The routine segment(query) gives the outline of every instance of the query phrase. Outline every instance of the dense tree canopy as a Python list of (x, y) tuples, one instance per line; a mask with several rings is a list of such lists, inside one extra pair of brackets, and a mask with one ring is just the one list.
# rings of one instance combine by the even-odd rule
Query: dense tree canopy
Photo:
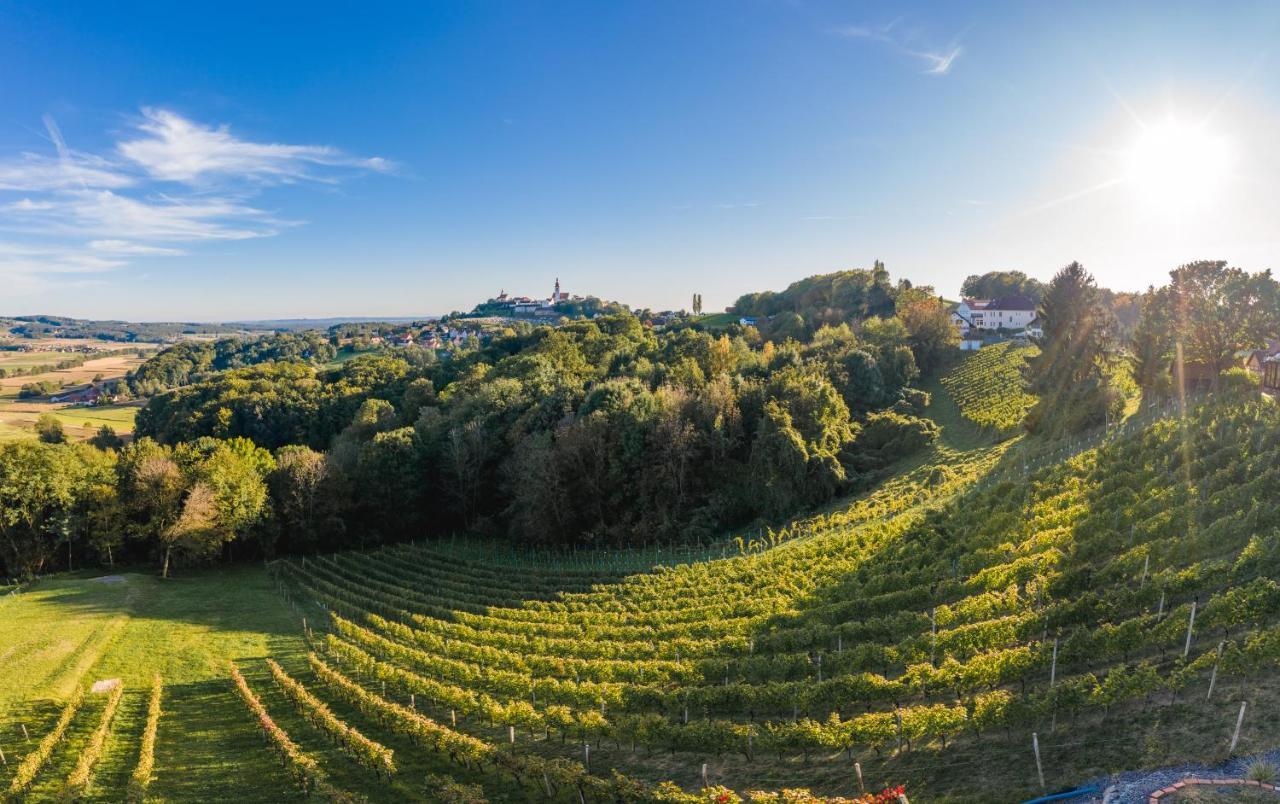
[(1042, 299), (1047, 288), (1045, 284), (1034, 278), (1029, 277), (1021, 271), (993, 271), (978, 275), (970, 275), (964, 281), (961, 287), (961, 295), (967, 298), (994, 299), (1006, 296), (1021, 295), (1038, 302)]
[[(932, 360), (944, 339), (932, 330), (942, 307), (926, 291), (908, 297), (878, 269), (828, 283), (853, 313), (833, 324), (795, 314), (805, 340), (762, 341), (750, 327), (718, 335), (687, 326), (657, 333), (629, 313), (517, 330), (438, 363), (406, 360), (401, 350), (357, 357), (329, 370), (284, 358), (218, 370), (192, 369), (184, 384), (153, 395), (138, 416), (134, 442), (126, 445), (105, 432), (85, 446), (0, 447), (15, 468), (0, 478), (31, 492), (30, 517), (9, 524), (5, 567), (11, 572), (35, 571), (49, 562), (58, 543), (90, 556), (151, 559), (166, 570), (220, 555), (341, 548), (462, 529), (545, 545), (670, 543), (711, 539), (731, 526), (782, 517), (863, 485), (889, 462), (930, 442), (937, 430), (918, 418), (925, 395), (911, 388), (920, 373), (916, 353)], [(867, 439), (858, 439), (864, 421), (889, 408)], [(26, 464), (36, 465), (34, 489), (16, 480)], [(86, 505), (96, 511), (93, 531), (78, 527)], [(905, 319), (895, 315), (894, 298), (902, 298)], [(172, 367), (175, 352), (155, 358)]]
[(802, 340), (824, 325), (858, 321), (874, 316), (893, 316), (896, 287), (891, 284), (889, 274), (882, 263), (876, 262), (871, 270), (849, 270), (810, 277), (792, 284), (780, 292), (769, 291), (747, 294), (739, 298), (729, 310), (737, 315), (770, 319), (777, 317), (764, 326), (770, 337), (776, 340), (791, 338)]
[(282, 333), (256, 338), (223, 338), (216, 340), (187, 340), (166, 348), (133, 372), (127, 380), (136, 395), (148, 395), (187, 384), (225, 370), (246, 367), (268, 362), (285, 361), (322, 362), (333, 359), (337, 351), (324, 334), (308, 331), (297, 333)]
[(1204, 380), (1216, 388), (1223, 372), (1238, 364), (1240, 351), (1263, 346), (1280, 333), (1280, 284), (1267, 271), (1251, 274), (1220, 261), (1201, 261), (1181, 266), (1171, 272), (1169, 284), (1158, 289), (1151, 289), (1143, 296), (1140, 319), (1134, 335), (1135, 375), (1145, 391), (1160, 393), (1170, 388), (1171, 367), (1181, 346), (1182, 375), (1193, 381)]

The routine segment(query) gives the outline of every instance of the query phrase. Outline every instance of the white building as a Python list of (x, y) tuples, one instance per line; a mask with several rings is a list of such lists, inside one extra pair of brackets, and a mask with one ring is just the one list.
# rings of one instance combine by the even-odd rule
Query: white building
[(966, 333), (972, 328), (981, 328), (982, 312), (990, 302), (989, 300), (963, 299), (951, 313), (952, 321), (962, 335)]
[(992, 300), (964, 299), (952, 312), (952, 321), (963, 335), (971, 329), (1023, 331), (1037, 318), (1036, 303), (1024, 296), (1007, 296)]
[(1017, 331), (1025, 330), (1037, 316), (1036, 303), (1024, 296), (1007, 296), (990, 301), (980, 312), (981, 322), (980, 327), (987, 330), (1001, 329)]

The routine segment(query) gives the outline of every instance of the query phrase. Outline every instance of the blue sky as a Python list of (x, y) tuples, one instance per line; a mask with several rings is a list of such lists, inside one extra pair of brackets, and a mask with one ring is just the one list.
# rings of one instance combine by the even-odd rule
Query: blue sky
[(215, 4), (0, 3), (0, 312), (148, 319), (224, 319), (297, 316), (430, 314), (466, 307), (500, 290), (543, 295), (558, 275), (566, 289), (658, 308), (685, 306), (696, 291), (712, 310), (753, 289), (780, 288), (802, 276), (884, 260), (893, 273), (953, 295), (967, 273), (1016, 268), (1044, 278), (1074, 258), (1118, 290), (1158, 283), (1179, 262), (1215, 256), (1258, 271), (1280, 258), (1280, 119), (1280, 5), (1273, 3), (953, 3), (683, 2)]

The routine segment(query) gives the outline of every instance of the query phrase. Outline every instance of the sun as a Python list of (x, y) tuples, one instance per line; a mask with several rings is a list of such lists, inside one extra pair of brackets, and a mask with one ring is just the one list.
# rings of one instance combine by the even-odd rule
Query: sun
[(1233, 152), (1229, 141), (1202, 125), (1194, 125), (1172, 119), (1153, 125), (1145, 126), (1127, 153), (1127, 168), (1124, 179), (1145, 207), (1164, 212), (1178, 212), (1202, 209), (1216, 200), (1230, 174), (1233, 162)]

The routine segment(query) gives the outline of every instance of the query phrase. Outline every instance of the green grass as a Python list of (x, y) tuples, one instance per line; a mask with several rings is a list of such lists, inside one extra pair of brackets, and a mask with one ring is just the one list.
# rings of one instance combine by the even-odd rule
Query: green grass
[[(227, 660), (250, 661), (265, 656), (290, 657), (303, 653), (299, 625), (259, 566), (196, 573), (163, 582), (149, 574), (123, 573), (115, 583), (75, 576), (42, 580), (0, 603), (0, 717), (0, 746), (9, 757), (20, 758), (26, 751), (19, 724), (25, 723), (36, 741), (56, 715), (58, 703), (78, 684), (120, 677), (127, 689), (94, 785), (100, 800), (119, 800), (136, 759), (150, 681), (157, 672), (165, 679), (165, 700), (157, 751), (157, 776), (151, 790), (157, 800), (212, 800), (273, 801), (290, 794), (291, 789), (227, 683)], [(40, 796), (52, 793), (75, 765), (75, 739), (70, 740), (38, 778)], [(94, 726), (88, 707), (73, 720), (73, 731), (86, 739)], [(0, 783), (6, 784), (13, 765), (0, 774)]]
[(732, 313), (723, 312), (717, 313), (705, 314), (695, 317), (695, 321), (707, 328), (712, 329), (722, 328), (734, 323), (737, 323), (740, 317), (736, 314)]
[(53, 365), (78, 353), (68, 352), (47, 352), (0, 352), (0, 369), (29, 368), (34, 366)]
[(105, 424), (110, 426), (120, 433), (132, 431), (139, 407), (135, 405), (105, 405), (90, 407), (70, 407), (53, 411), (60, 420), (72, 425), (97, 428)]
[(8, 441), (30, 438), (34, 437), (34, 432), (0, 421), (0, 443)]
[[(323, 765), (339, 789), (358, 790), (376, 801), (420, 800), (427, 773), (444, 773), (463, 781), (483, 783), (492, 800), (522, 800), (509, 781), (458, 768), (337, 704), (334, 711), (397, 751), (398, 776), (391, 785), (374, 780), (295, 713), (271, 683), (262, 658), (271, 656), (307, 685), (315, 684), (306, 662), (300, 619), (284, 602), (261, 566), (245, 566), (189, 573), (164, 582), (148, 573), (124, 572), (116, 582), (84, 577), (51, 577), (24, 588), (18, 596), (0, 600), (0, 748), (11, 764), (0, 768), (0, 790), (28, 748), (20, 729), (24, 723), (36, 743), (56, 718), (61, 703), (76, 685), (120, 677), (127, 689), (88, 795), (91, 801), (120, 801), (137, 760), (151, 679), (158, 672), (165, 682), (150, 801), (202, 801), (273, 802), (301, 798), (265, 744), (252, 718), (229, 684), (228, 660), (238, 663), (278, 723)], [(32, 801), (55, 797), (96, 724), (107, 695), (92, 695), (29, 794)]]

